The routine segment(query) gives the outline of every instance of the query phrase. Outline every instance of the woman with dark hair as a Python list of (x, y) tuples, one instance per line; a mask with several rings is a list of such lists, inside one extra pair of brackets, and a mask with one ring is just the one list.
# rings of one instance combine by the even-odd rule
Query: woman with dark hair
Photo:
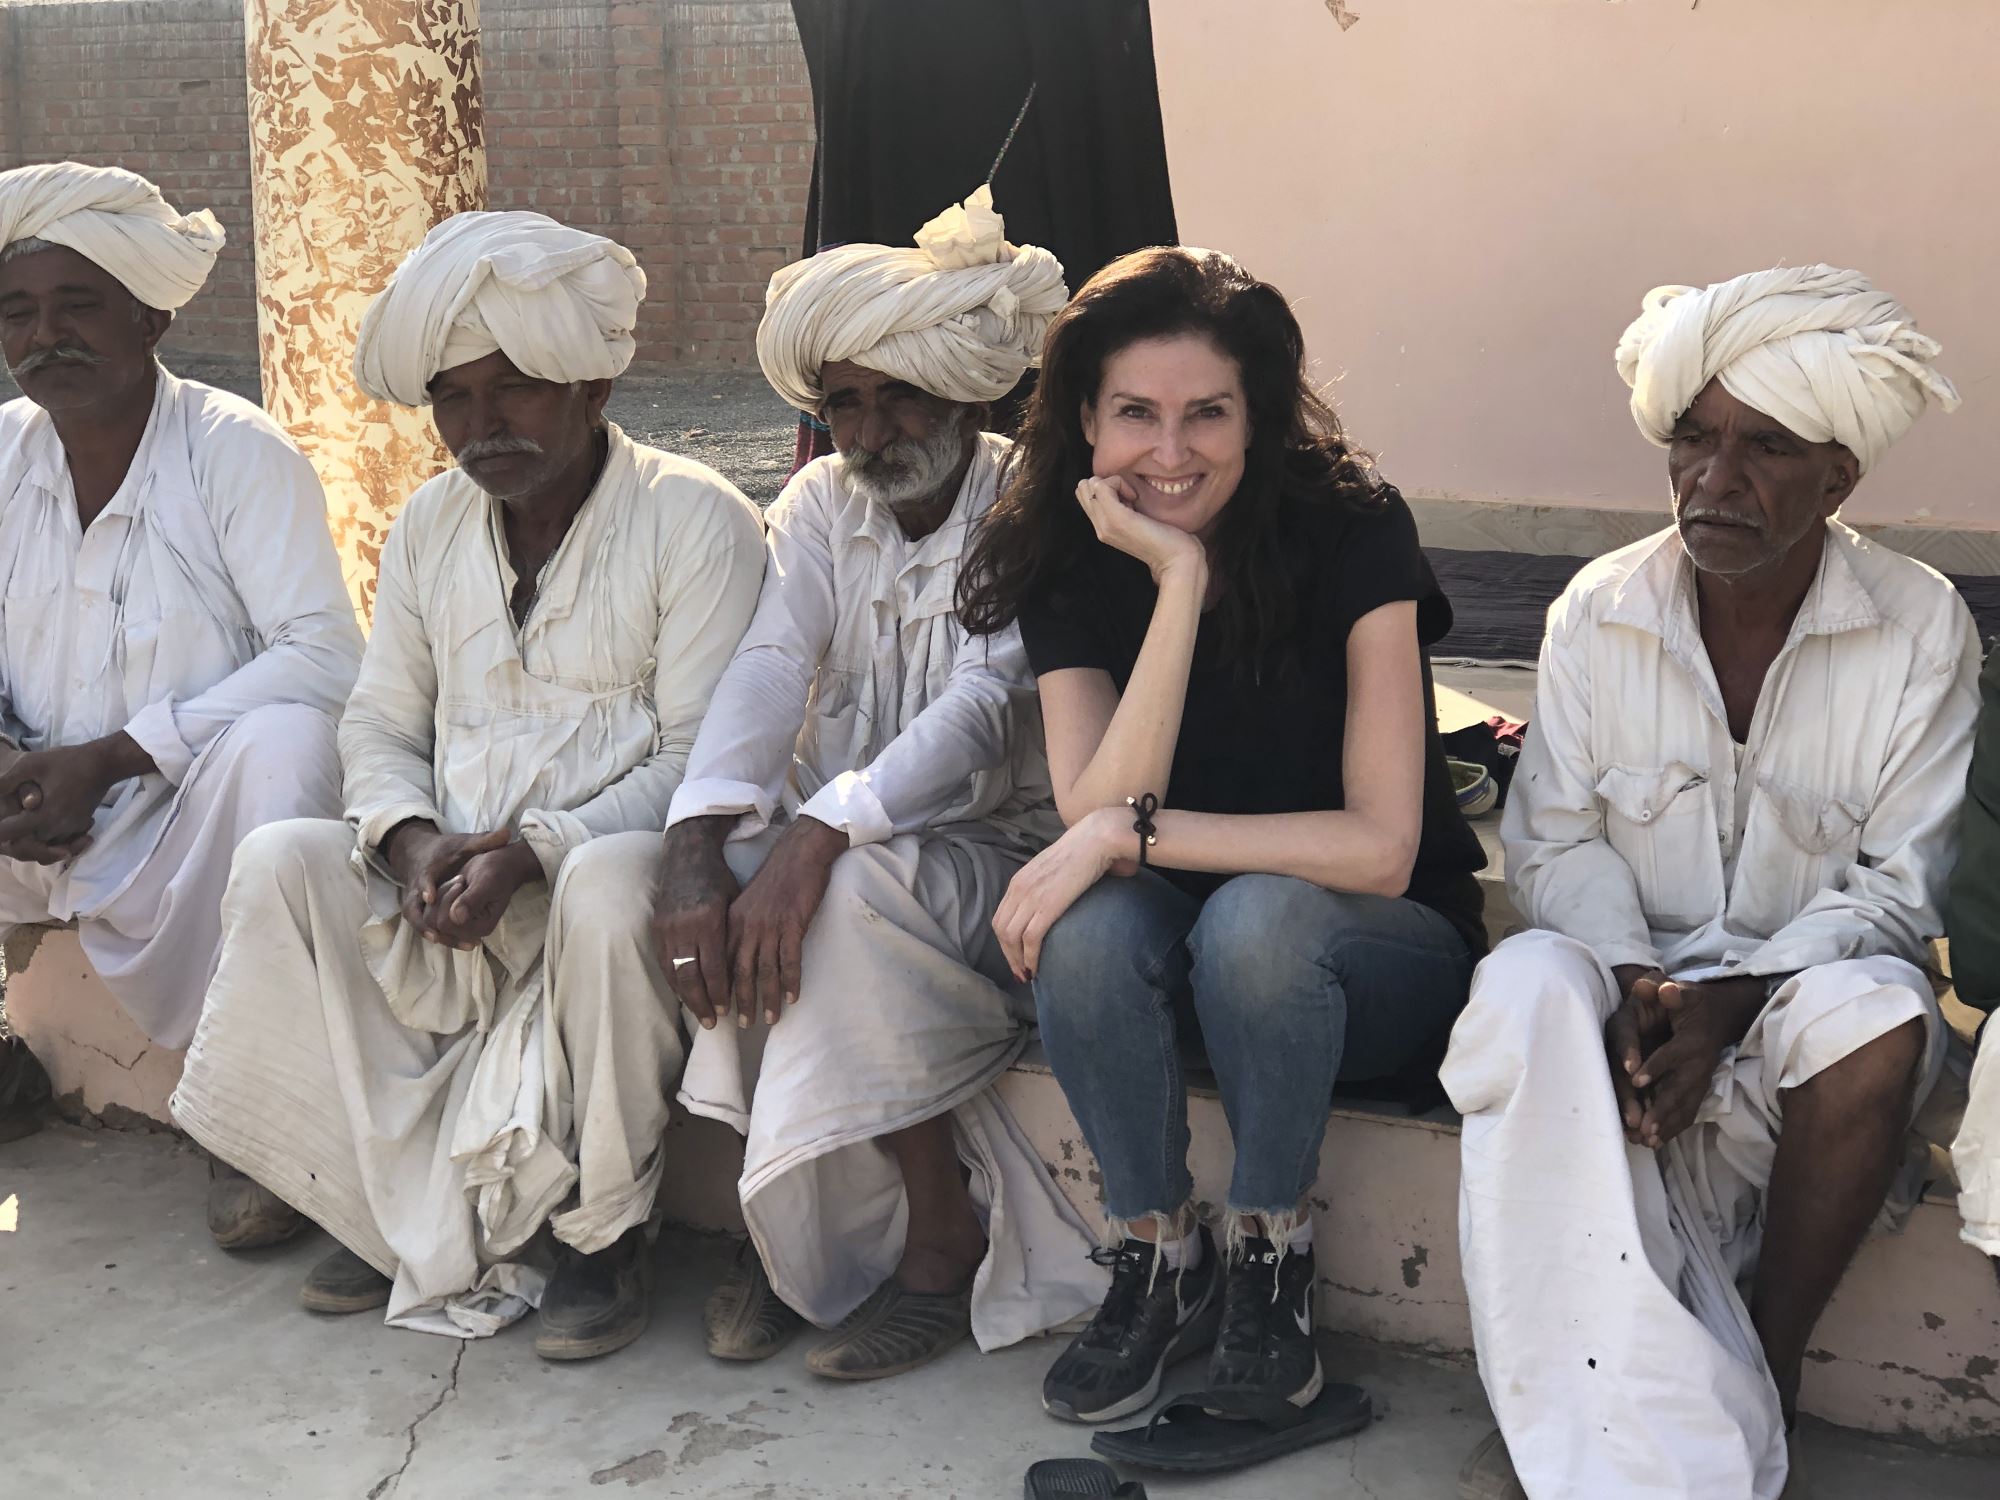
[[(1033, 981), (1044, 1047), (1099, 1164), (1115, 1245), (1098, 1253), (1114, 1274), (1103, 1308), (1049, 1371), (1043, 1402), (1058, 1417), (1102, 1422), (1150, 1404), (1167, 1363), (1210, 1346), (1209, 1390), (1241, 1407), (1313, 1401), (1323, 1383), (1311, 1333), (1315, 1267), (1307, 1203), (1335, 1083), (1396, 1075), (1440, 1041), (1463, 1004), (1483, 939), (1479, 843), (1462, 818), (1435, 728), (1426, 649), (1451, 623), (1404, 502), (1344, 440), (1336, 415), (1308, 383), (1302, 332), (1281, 294), (1217, 252), (1157, 247), (1118, 259), (1089, 281), (1054, 322), (1008, 484), (985, 524), (960, 584), (960, 612), (970, 630), (992, 632), (1018, 618), (1039, 681), (1055, 795), (1068, 832), (1016, 875), (994, 923), (1017, 977)], [(1180, 1039), (1199, 1033), (1237, 1146), (1220, 1257), (1193, 1212)]]

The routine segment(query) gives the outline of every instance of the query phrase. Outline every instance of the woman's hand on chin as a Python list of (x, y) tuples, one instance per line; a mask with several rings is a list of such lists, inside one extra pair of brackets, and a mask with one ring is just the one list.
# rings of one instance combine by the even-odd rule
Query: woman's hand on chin
[(1025, 982), (1035, 978), (1042, 942), (1051, 928), (1088, 890), (1109, 873), (1134, 873), (1137, 838), (1128, 809), (1104, 807), (1088, 814), (1015, 874), (992, 922), (1015, 979)]
[(1189, 570), (1205, 574), (1206, 556), (1202, 543), (1192, 534), (1142, 514), (1136, 507), (1137, 492), (1125, 477), (1116, 475), (1083, 479), (1077, 487), (1077, 496), (1100, 541), (1147, 564), (1156, 584), (1164, 583), (1168, 573)]

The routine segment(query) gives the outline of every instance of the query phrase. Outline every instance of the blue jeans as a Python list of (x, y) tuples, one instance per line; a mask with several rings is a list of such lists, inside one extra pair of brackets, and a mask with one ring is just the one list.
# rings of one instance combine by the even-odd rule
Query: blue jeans
[(1413, 900), (1331, 892), (1301, 879), (1260, 874), (1238, 875), (1201, 902), (1153, 872), (1101, 880), (1054, 925), (1043, 942), (1034, 987), (1043, 1045), (1102, 1174), (1106, 1212), (1122, 1222), (1174, 1212), (1189, 1200), (1187, 1103), (1179, 1043), (1183, 1032), (1199, 1031), (1237, 1147), (1227, 1208), (1236, 1213), (1279, 1216), (1294, 1212), (1312, 1185), (1336, 1079), (1367, 1080), (1394, 1074), (1443, 1033), (1466, 1002), (1475, 955), (1447, 919)]

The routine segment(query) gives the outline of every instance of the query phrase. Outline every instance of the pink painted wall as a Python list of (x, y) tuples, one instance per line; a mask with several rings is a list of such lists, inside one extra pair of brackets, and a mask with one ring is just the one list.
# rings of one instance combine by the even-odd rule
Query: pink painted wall
[(1610, 352), (1648, 287), (1705, 283), (1772, 264), (1823, 261), (1860, 267), (1913, 309), (1967, 400), (1955, 416), (1928, 415), (1862, 485), (1850, 519), (2000, 529), (2000, 305), (1989, 280), (2000, 255), (2000, 4), (1984, 0), (1467, 0), (1151, 0), (1175, 204), (1184, 241), (1226, 249), (1291, 295), (1351, 429), (1409, 494), (1625, 508), (1664, 506), (1664, 460), (1632, 428)]

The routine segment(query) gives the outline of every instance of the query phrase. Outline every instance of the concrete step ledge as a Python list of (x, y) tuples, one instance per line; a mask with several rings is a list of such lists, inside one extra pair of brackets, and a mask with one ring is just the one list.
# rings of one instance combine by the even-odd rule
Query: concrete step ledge
[[(1985, 1261), (1958, 1241), (1956, 1208), (1947, 1193), (1921, 1203), (1903, 1234), (1871, 1240), (1862, 1250), (1819, 1330), (1804, 1386), (1805, 1410), (1840, 1425), (1922, 1442), (2000, 1452), (2000, 1288)], [(1415, 1117), (1388, 1106), (1341, 1102), (1330, 1113), (1313, 1204), (1321, 1269), (1319, 1316), (1331, 1330), (1461, 1361), (1472, 1358), (1472, 1342), (1457, 1241), (1458, 1126), (1449, 1109)], [(30, 952), (10, 943), (9, 1018), (47, 1065), (70, 1110), (112, 1125), (171, 1128), (166, 1104), (180, 1071), (180, 1054), (154, 1048), (134, 1029), (89, 968), (73, 932), (52, 931)], [(741, 1139), (714, 1121), (678, 1119), (669, 1129), (660, 1211), (667, 1220), (693, 1228), (741, 1232), (735, 1187), (741, 1164)], [(1000, 1083), (1000, 1090), (1055, 1181), (1094, 1231), (1102, 1231), (1097, 1168), (1053, 1075), (1034, 1047)], [(1234, 1147), (1218, 1095), (1198, 1082), (1190, 1087), (1191, 1162), (1198, 1200), (1211, 1212), (1224, 1201)]]

